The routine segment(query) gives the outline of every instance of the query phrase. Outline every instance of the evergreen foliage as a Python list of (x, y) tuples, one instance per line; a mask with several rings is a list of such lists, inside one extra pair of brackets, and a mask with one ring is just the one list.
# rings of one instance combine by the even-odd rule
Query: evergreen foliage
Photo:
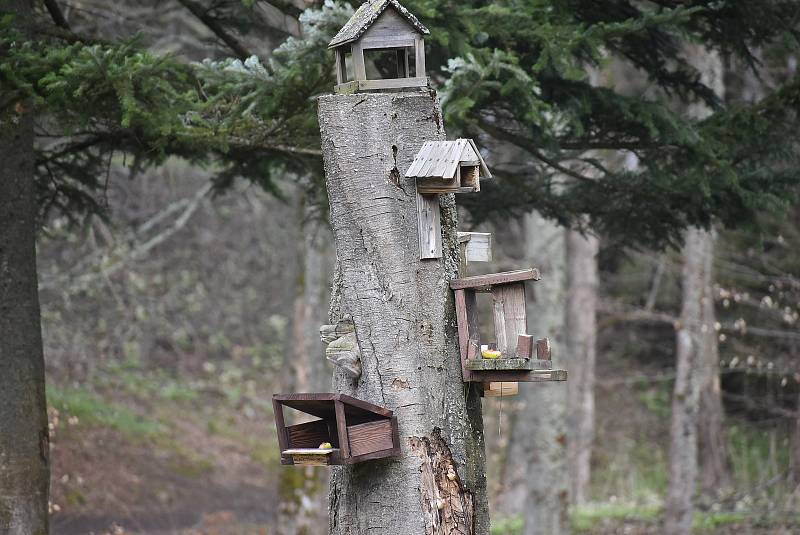
[[(760, 210), (782, 208), (795, 200), (798, 189), (798, 148), (792, 137), (797, 128), (800, 79), (787, 79), (760, 103), (731, 105), (719, 100), (682, 55), (684, 43), (697, 43), (732, 60), (743, 60), (758, 72), (764, 68), (753, 49), (779, 50), (781, 54), (797, 53), (800, 6), (793, 0), (594, 1), (590, 0), (408, 0), (404, 3), (431, 28), (427, 70), (442, 93), (449, 133), (474, 136), (489, 147), (514, 146), (519, 165), (494, 165), (499, 180), (466, 204), (477, 220), (537, 209), (566, 225), (588, 225), (629, 245), (661, 246), (678, 242), (685, 225), (749, 224)], [(40, 110), (39, 181), (43, 209), (53, 207), (72, 214), (98, 210), (97, 193), (102, 191), (110, 156), (116, 152), (130, 156), (133, 167), (157, 164), (174, 154), (199, 164), (214, 164), (220, 189), (240, 175), (277, 193), (276, 178), (288, 172), (321, 178), (314, 96), (330, 89), (334, 82), (328, 40), (352, 13), (352, 5), (329, 1), (302, 14), (303, 38), (290, 38), (262, 61), (255, 57), (194, 63), (148, 51), (139, 38), (112, 44), (44, 30), (36, 41), (24, 44), (7, 17), (0, 26), (0, 106), (13, 106), (27, 98)], [(587, 67), (601, 69), (613, 60), (636, 68), (646, 82), (637, 94), (623, 94), (611, 87), (596, 87), (586, 78)], [(246, 17), (249, 1), (228, 10), (207, 10), (229, 35), (253, 30)], [(605, 167), (602, 156), (613, 151), (627, 151), (640, 164), (635, 172)], [(712, 106), (716, 113), (700, 121), (674, 111), (689, 101)]]

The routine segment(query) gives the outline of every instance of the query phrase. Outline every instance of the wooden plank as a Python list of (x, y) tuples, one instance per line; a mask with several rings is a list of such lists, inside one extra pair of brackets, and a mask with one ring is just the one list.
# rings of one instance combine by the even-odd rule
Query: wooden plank
[[(289, 447), (288, 435), (286, 429), (283, 410), (283, 407), (278, 400), (273, 397), (273, 405), (274, 415), (279, 445), (279, 449), (282, 451)], [(281, 464), (293, 464), (290, 462), (284, 463), (284, 460), (289, 461), (291, 459), (282, 457)]]
[(351, 456), (357, 456), (393, 448), (391, 420), (387, 419), (355, 425), (351, 425), (347, 429), (350, 451)]
[(418, 35), (415, 39), (415, 58), (416, 72), (417, 76), (424, 76), (426, 72), (424, 38)]
[(360, 90), (397, 89), (410, 87), (414, 88), (419, 87), (427, 87), (428, 83), (427, 77), (417, 77), (413, 78), (382, 79), (374, 80), (358, 79), (358, 85)]
[(464, 232), (458, 232), (458, 238), (461, 243), (462, 239), (466, 244), (465, 252), (467, 262), (488, 262), (492, 261), (492, 233)]
[(552, 368), (552, 361), (533, 359), (502, 358), (494, 359), (476, 358), (467, 361), (467, 367), (473, 372), (477, 373), (485, 371), (508, 371), (521, 370), (525, 371), (540, 370), (548, 370)]
[(528, 371), (520, 370), (472, 372), (472, 382), (542, 382), (563, 381), (567, 381), (567, 371), (560, 369), (554, 369), (552, 370), (538, 370)]
[(328, 426), (324, 419), (305, 423), (287, 427), (286, 430), (288, 437), (288, 448), (317, 448), (320, 444), (331, 441), (328, 431)]
[(486, 397), (507, 397), (517, 395), (519, 384), (516, 382), (491, 382), (487, 383), (483, 383), (483, 395)]
[(412, 39), (420, 33), (402, 16), (393, 9), (386, 9), (363, 35), (362, 40), (366, 38), (377, 39), (400, 36), (408, 37)]
[(534, 369), (531, 359), (527, 358), (520, 359), (514, 358), (501, 358), (493, 359), (478, 358), (467, 361), (467, 367), (472, 371), (495, 370), (530, 370)]
[(337, 394), (337, 399), (341, 401), (347, 405), (351, 405), (382, 416), (389, 418), (393, 416), (393, 411), (384, 407), (362, 400), (353, 397), (345, 394)]
[(334, 402), (337, 428), (339, 443), (339, 447), (342, 453), (342, 457), (346, 459), (350, 457), (350, 451), (347, 431), (347, 427), (344, 409), (344, 405), (342, 401), (336, 400)]
[(516, 358), (527, 359), (532, 358), (533, 356), (534, 336), (525, 334), (520, 334), (517, 338), (517, 343), (515, 355)]
[(525, 334), (527, 330), (527, 325), (525, 301), (525, 289), (523, 281), (500, 285), (492, 288), (493, 308), (493, 315), (497, 348), (503, 356), (510, 356), (516, 352), (516, 345), (520, 334)]
[(426, 161), (429, 154), (433, 147), (435, 142), (428, 141), (423, 144), (411, 165), (405, 174), (406, 179), (419, 176), (419, 172)]
[(321, 455), (328, 456), (340, 451), (337, 449), (303, 448), (293, 448), (282, 451), (283, 454), (298, 455)]
[(475, 276), (451, 280), (450, 285), (451, 289), (463, 289), (470, 288), (479, 291), (490, 291), (493, 286), (503, 285), (523, 281), (532, 280), (536, 281), (540, 280), (540, 275), (537, 268), (526, 269), (499, 273)]
[(435, 195), (423, 195), (417, 192), (418, 235), (420, 259), (437, 259), (442, 257), (441, 214), (440, 216), (439, 198)]
[(544, 361), (551, 361), (551, 347), (550, 342), (548, 338), (543, 338), (536, 341), (536, 348), (537, 358)]
[(381, 49), (396, 48), (400, 49), (409, 48), (413, 48), (417, 42), (413, 36), (385, 36), (383, 37), (365, 37), (360, 40), (359, 44), (364, 50), (371, 49)]
[(335, 49), (335, 63), (336, 71), (337, 85), (344, 83), (345, 81), (342, 76), (344, 59), (341, 49)]
[(360, 82), (366, 80), (366, 74), (363, 51), (358, 42), (352, 43), (352, 52), (354, 75), (356, 81)]
[(337, 94), (349, 94), (357, 92), (359, 87), (359, 81), (351, 81), (345, 83), (339, 84), (334, 87), (334, 92)]

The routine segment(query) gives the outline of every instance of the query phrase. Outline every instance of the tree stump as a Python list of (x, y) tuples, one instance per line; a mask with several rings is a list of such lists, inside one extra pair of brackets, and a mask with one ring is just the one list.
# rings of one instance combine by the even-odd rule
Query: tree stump
[(445, 139), (440, 110), (435, 94), (424, 92), (409, 93), (374, 93), (322, 96), (319, 101), (319, 116), (331, 219), (337, 255), (330, 318), (332, 324), (348, 314), (352, 318), (361, 355), (362, 375), (357, 380), (336, 369), (334, 377), (335, 390), (392, 409), (398, 418), (402, 455), (398, 458), (333, 468), (330, 495), (330, 534), (337, 535), (384, 533), (486, 535), (489, 524), (485, 487), (484, 448), (480, 396), (475, 388), (462, 383), (453, 300), (448, 284), (458, 273), (457, 213), (453, 194), (440, 196), (443, 255), (439, 260), (420, 260), (417, 230), (417, 198), (414, 180), (402, 178), (424, 141)]

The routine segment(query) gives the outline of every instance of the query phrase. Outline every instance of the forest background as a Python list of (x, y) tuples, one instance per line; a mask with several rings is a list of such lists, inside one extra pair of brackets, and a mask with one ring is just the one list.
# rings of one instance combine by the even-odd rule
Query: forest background
[[(533, 332), (553, 338), (555, 361), (571, 371), (570, 385), (521, 385), (519, 397), (484, 400), (493, 533), (658, 533), (686, 484), (675, 471), (697, 459), (691, 530), (713, 533), (790, 533), (800, 526), (800, 369), (798, 365), (800, 274), (797, 192), (797, 33), (800, 16), (794, 2), (594, 2), (409, 2), (404, 3), (430, 26), (429, 75), (442, 96), (447, 134), (475, 137), (498, 180), (462, 206), (461, 229), (494, 233), (495, 261), (470, 268), (486, 272), (536, 265), (545, 276), (530, 305)], [(35, 3), (26, 27), (34, 45), (20, 46), (19, 19), (1, 19), (0, 99), (5, 110), (23, 102), (37, 110), (35, 150), (39, 207), (38, 265), (52, 458), (51, 517), (52, 533), (324, 533), (327, 513), (321, 472), (280, 468), (269, 397), (279, 391), (328, 391), (331, 382), (317, 328), (327, 322), (329, 283), (335, 260), (328, 228), (313, 98), (333, 86), (332, 60), (324, 45), (353, 11), (348, 3), (233, 1), (106, 2), (71, 0)], [(685, 452), (670, 426), (689, 417), (700, 449)], [(680, 346), (682, 331), (703, 342), (692, 351)], [(684, 377), (693, 395), (674, 395)]]

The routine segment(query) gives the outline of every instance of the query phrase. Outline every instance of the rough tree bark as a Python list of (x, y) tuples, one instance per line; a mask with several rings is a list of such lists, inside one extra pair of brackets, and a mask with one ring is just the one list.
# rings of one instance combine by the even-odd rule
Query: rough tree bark
[[(515, 409), (510, 412), (511, 434), (507, 451), (503, 477), (504, 487), (503, 502), (499, 508), (507, 514), (520, 515), (524, 518), (524, 535), (556, 535), (568, 533), (568, 474), (566, 448), (567, 387), (562, 383), (521, 383), (519, 389), (519, 395), (506, 402)], [(537, 337), (550, 337), (553, 347), (554, 367), (563, 367), (565, 354), (565, 302), (566, 284), (565, 229), (534, 213), (524, 217), (526, 261), (540, 269), (543, 279), (527, 288), (533, 292), (527, 301), (529, 332)]]
[[(696, 489), (698, 473), (698, 427), (700, 423), (701, 399), (705, 396), (720, 396), (717, 371), (716, 391), (709, 370), (711, 360), (715, 361), (711, 367), (718, 369), (718, 355), (716, 351), (716, 335), (714, 325), (712, 279), (713, 241), (710, 232), (693, 228), (687, 231), (683, 253), (684, 263), (682, 276), (683, 290), (680, 323), (676, 330), (676, 380), (673, 395), (670, 434), (669, 479), (665, 509), (665, 534), (670, 535), (684, 535), (690, 533), (693, 511), (692, 502)], [(718, 54), (695, 45), (685, 46), (687, 59), (701, 72), (701, 79), (721, 97), (724, 93), (722, 63)], [(697, 118), (703, 118), (711, 113), (707, 106), (699, 103), (687, 107), (687, 115)], [(720, 410), (719, 415), (710, 417), (719, 421), (720, 435), (706, 438), (713, 441), (721, 441), (721, 402), (703, 406), (704, 410)], [(702, 465), (714, 465), (705, 458)], [(709, 344), (713, 344), (713, 351), (709, 352)], [(706, 451), (720, 451), (717, 447)]]
[(568, 335), (565, 348), (568, 355), (570, 377), (568, 383), (569, 426), (570, 434), (568, 445), (570, 466), (570, 486), (572, 503), (580, 505), (587, 501), (590, 481), (590, 462), (594, 437), (595, 403), (594, 397), (596, 358), (596, 314), (599, 279), (597, 260), (599, 241), (597, 237), (569, 230), (566, 239), (567, 262), (566, 331)]
[(391, 408), (398, 417), (402, 453), (399, 458), (334, 468), (330, 479), (330, 533), (334, 535), (359, 535), (376, 532), (383, 533), (486, 535), (489, 525), (485, 488), (484, 453), (481, 405), (477, 390), (462, 383), (453, 300), (448, 285), (458, 269), (457, 219), (453, 195), (440, 196), (443, 243), (443, 259), (419, 261), (415, 185), (402, 177), (424, 141), (445, 139), (438, 100), (429, 93), (364, 94), (322, 96), (318, 102), (322, 144), (337, 258), (330, 321), (334, 325), (344, 314), (352, 315), (362, 360), (363, 375), (356, 381), (337, 370), (334, 377), (335, 390)]
[[(37, 208), (34, 186), (33, 115), (26, 102), (19, 101), (0, 111), (0, 158), (3, 164), (0, 170), (0, 533), (7, 535), (45, 535), (48, 531), (49, 443), (45, 391), (44, 366), (37, 281), (35, 241)], [(3, 11), (9, 10), (17, 16), (15, 23), (24, 28), (31, 14), (30, 2), (18, 0), (3, 3)]]

